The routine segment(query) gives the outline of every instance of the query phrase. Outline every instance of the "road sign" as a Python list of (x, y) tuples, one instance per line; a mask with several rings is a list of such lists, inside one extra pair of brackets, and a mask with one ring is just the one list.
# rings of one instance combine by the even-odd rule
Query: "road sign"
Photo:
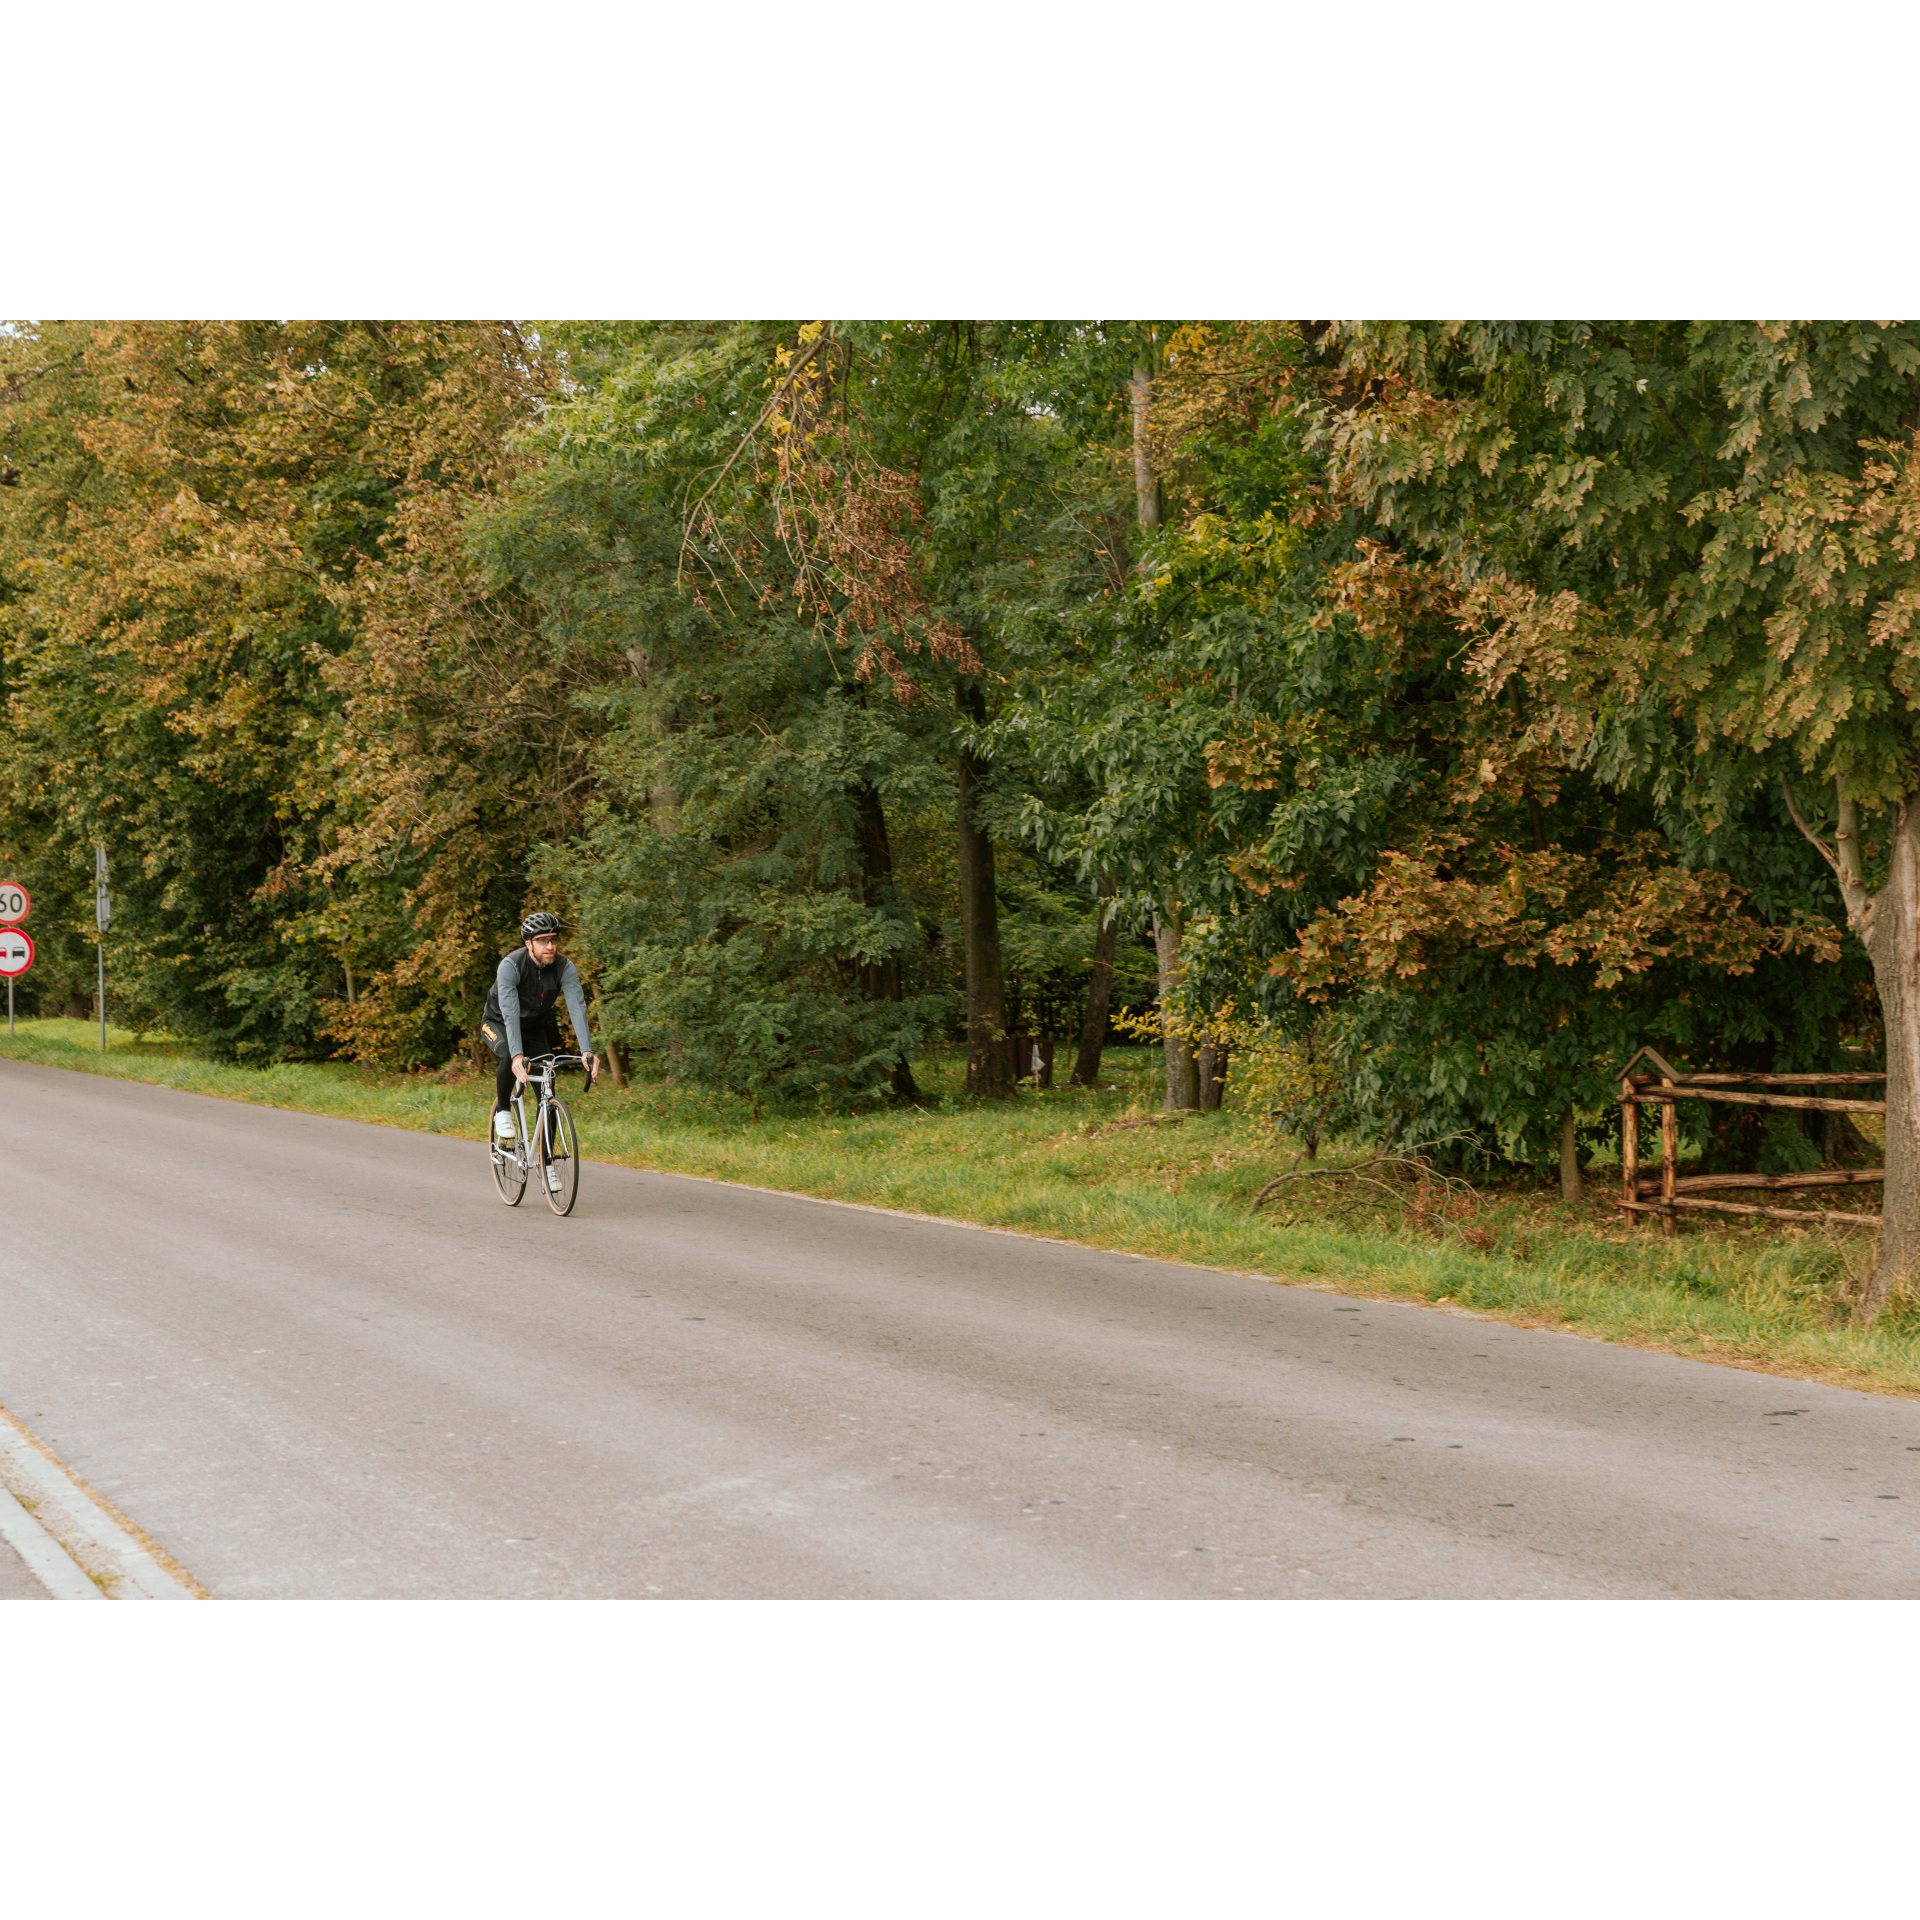
[(107, 855), (104, 845), (97, 845), (96, 850), (96, 919), (99, 932), (103, 935), (109, 929), (111, 917), (111, 904), (107, 882)]
[(15, 927), (0, 929), (0, 975), (10, 979), (26, 973), (34, 964), (35, 950), (31, 939)]
[(0, 924), (10, 924), (24, 921), (30, 914), (31, 898), (28, 890), (15, 881), (0, 881)]

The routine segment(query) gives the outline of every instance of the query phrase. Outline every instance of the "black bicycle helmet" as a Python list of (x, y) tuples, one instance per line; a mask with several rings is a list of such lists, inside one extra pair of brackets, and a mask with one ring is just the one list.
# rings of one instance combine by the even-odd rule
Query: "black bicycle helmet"
[(556, 935), (563, 931), (562, 924), (554, 914), (546, 911), (536, 911), (528, 916), (522, 923), (520, 930), (524, 938), (546, 935)]

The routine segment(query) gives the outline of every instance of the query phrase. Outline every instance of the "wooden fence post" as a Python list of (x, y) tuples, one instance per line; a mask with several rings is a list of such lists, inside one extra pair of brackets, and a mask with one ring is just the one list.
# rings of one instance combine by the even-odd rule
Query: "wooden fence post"
[[(1677, 1071), (1651, 1047), (1642, 1047), (1621, 1071), (1618, 1091), (1622, 1106), (1622, 1204), (1624, 1211), (1660, 1214), (1664, 1236), (1676, 1234), (1681, 1209), (1844, 1225), (1876, 1226), (1875, 1216), (1761, 1207), (1700, 1197), (1701, 1189), (1754, 1188), (1796, 1190), (1884, 1182), (1885, 1168), (1838, 1168), (1792, 1174), (1702, 1173), (1680, 1180), (1677, 1103), (1682, 1098), (1766, 1109), (1885, 1114), (1886, 1101), (1827, 1097), (1826, 1088), (1886, 1082), (1885, 1071), (1778, 1073)], [(1658, 1106), (1662, 1114), (1659, 1201), (1641, 1184), (1639, 1107)], [(1658, 1077), (1633, 1071), (1644, 1060), (1658, 1070)], [(1774, 1089), (1821, 1088), (1818, 1095)]]
[(1622, 1150), (1624, 1197), (1629, 1204), (1627, 1219), (1629, 1226), (1638, 1226), (1639, 1217), (1630, 1204), (1638, 1200), (1638, 1174), (1639, 1140), (1638, 1107), (1634, 1084), (1630, 1077), (1621, 1079), (1622, 1121)]
[(1662, 1215), (1662, 1236), (1671, 1237), (1677, 1232), (1677, 1212), (1673, 1204), (1676, 1192), (1678, 1150), (1677, 1131), (1677, 1101), (1674, 1097), (1674, 1081), (1664, 1078), (1660, 1084), (1667, 1094), (1662, 1104), (1662, 1195), (1665, 1209)]

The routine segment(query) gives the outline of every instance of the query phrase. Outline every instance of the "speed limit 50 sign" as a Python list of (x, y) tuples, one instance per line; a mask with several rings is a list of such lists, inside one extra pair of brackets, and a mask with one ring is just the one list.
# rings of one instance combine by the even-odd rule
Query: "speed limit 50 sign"
[(16, 923), (25, 920), (30, 913), (31, 897), (26, 888), (11, 880), (0, 881), (0, 925)]
[(34, 947), (30, 938), (15, 927), (0, 928), (0, 977), (11, 978), (24, 974), (32, 967), (34, 960)]

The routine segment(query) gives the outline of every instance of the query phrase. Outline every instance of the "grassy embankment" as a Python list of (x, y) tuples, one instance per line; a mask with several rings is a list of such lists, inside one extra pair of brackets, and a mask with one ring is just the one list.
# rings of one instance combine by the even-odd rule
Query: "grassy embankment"
[[(1113, 1049), (1099, 1089), (1032, 1092), (991, 1108), (958, 1101), (959, 1061), (948, 1055), (915, 1066), (933, 1108), (858, 1116), (753, 1111), (749, 1102), (648, 1082), (575, 1102), (591, 1158), (905, 1210), (1356, 1293), (1445, 1303), (1501, 1318), (1845, 1385), (1920, 1396), (1920, 1300), (1901, 1300), (1866, 1331), (1846, 1321), (1844, 1297), (1871, 1258), (1870, 1234), (1755, 1222), (1690, 1222), (1675, 1240), (1621, 1226), (1609, 1178), (1591, 1202), (1571, 1206), (1537, 1190), (1482, 1191), (1445, 1220), (1403, 1184), (1389, 1191), (1320, 1176), (1290, 1183), (1259, 1216), (1247, 1204), (1273, 1174), (1295, 1164), (1295, 1146), (1237, 1111), (1158, 1120), (1152, 1056), (1146, 1049)], [(468, 1138), (480, 1142), (491, 1101), (491, 1074), (406, 1075), (335, 1064), (248, 1069), (206, 1063), (184, 1046), (110, 1030), (108, 1054), (86, 1021), (33, 1020), (0, 1041), (0, 1056), (137, 1079), (211, 1095)], [(490, 1199), (482, 1161), (476, 1159), (476, 1205)]]

